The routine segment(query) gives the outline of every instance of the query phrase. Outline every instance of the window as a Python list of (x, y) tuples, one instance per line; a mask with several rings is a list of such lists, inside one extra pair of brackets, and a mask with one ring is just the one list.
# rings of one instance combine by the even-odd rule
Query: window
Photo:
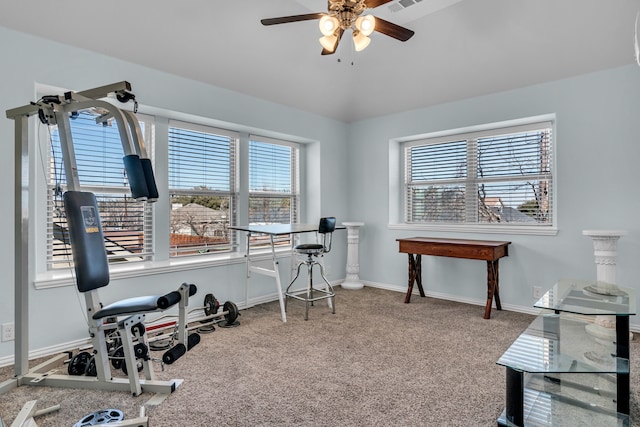
[[(143, 132), (147, 150), (154, 155), (154, 169), (161, 200), (159, 204), (137, 202), (132, 199), (123, 161), (124, 153), (116, 121), (110, 121), (105, 125), (96, 123), (97, 112), (83, 111), (70, 121), (80, 190), (94, 192), (97, 197), (109, 262), (121, 264), (116, 272), (126, 275), (129, 269), (125, 264), (147, 261), (174, 259), (187, 256), (204, 258), (208, 255), (227, 254), (236, 250), (238, 233), (228, 229), (242, 218), (242, 222), (255, 224), (296, 223), (299, 217), (299, 169), (300, 145), (296, 143), (222, 129), (207, 125), (162, 118), (156, 129), (154, 117), (137, 114)], [(67, 187), (60, 137), (57, 127), (41, 125), (47, 137), (42, 149), (37, 172), (43, 176), (42, 190), (47, 192), (46, 204), (38, 198), (38, 223), (47, 228), (47, 235), (36, 235), (38, 280), (56, 282), (67, 274), (60, 269), (68, 269), (73, 263), (62, 196)], [(283, 236), (278, 243), (287, 246), (291, 241), (290, 236)], [(252, 244), (262, 244), (257, 235)], [(226, 256), (215, 258), (223, 263)]]
[(297, 187), (298, 177), (298, 149), (297, 144), (289, 143), (282, 141), (276, 142), (263, 138), (252, 136), (249, 142), (249, 223), (254, 224), (288, 224), (297, 222), (297, 210), (299, 196)]
[[(106, 125), (95, 123), (96, 114), (84, 110), (77, 117), (70, 120), (79, 183), (82, 190), (95, 193), (98, 203), (109, 262), (128, 262), (148, 259), (152, 255), (151, 204), (137, 202), (130, 197), (130, 190), (122, 159), (124, 154), (115, 121)], [(57, 127), (52, 127), (50, 131), (50, 138), (47, 181), (47, 269), (68, 268), (72, 259), (62, 195), (67, 189), (61, 150), (61, 142)], [(151, 132), (152, 123), (146, 117), (140, 123), (147, 140)]]
[(455, 224), (505, 224), (523, 226), (553, 226), (552, 195), (553, 184), (552, 171), (552, 122), (539, 122), (531, 124), (463, 133), (408, 142), (404, 145), (405, 163), (405, 222), (410, 223)]
[(228, 227), (235, 223), (236, 199), (236, 150), (238, 137), (236, 133), (224, 130), (182, 122), (170, 121), (168, 138), (169, 144), (170, 256), (174, 257), (178, 256), (231, 251), (234, 243), (233, 236)]
[[(251, 135), (249, 143), (249, 224), (285, 224), (296, 223), (298, 219), (299, 194), (298, 187), (298, 168), (299, 146), (294, 143), (259, 137)], [(278, 236), (279, 244), (290, 244), (290, 236)]]

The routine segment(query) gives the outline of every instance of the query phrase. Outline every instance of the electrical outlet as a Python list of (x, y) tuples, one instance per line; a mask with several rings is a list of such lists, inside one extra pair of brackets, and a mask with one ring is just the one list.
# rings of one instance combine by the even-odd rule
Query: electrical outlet
[(538, 299), (542, 297), (542, 291), (541, 287), (537, 286), (533, 286), (533, 297), (534, 299)]
[(15, 339), (15, 326), (13, 322), (9, 323), (6, 323), (2, 324), (1, 331), (1, 339), (3, 342), (6, 341), (11, 341)]

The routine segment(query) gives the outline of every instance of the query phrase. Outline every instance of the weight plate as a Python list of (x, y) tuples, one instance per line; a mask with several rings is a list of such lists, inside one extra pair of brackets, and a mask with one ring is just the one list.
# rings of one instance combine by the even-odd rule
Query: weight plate
[(220, 306), (219, 302), (218, 301), (214, 296), (213, 294), (207, 294), (205, 295), (204, 304), (204, 312), (206, 316), (210, 316), (216, 314)]
[(86, 427), (116, 422), (122, 421), (124, 418), (124, 414), (122, 411), (115, 409), (108, 409), (94, 412), (89, 414), (84, 417), (73, 426), (75, 427)]
[(89, 359), (89, 361), (86, 366), (85, 371), (85, 375), (88, 376), (96, 377), (97, 375), (97, 369), (96, 364), (95, 355)]
[(152, 351), (166, 350), (170, 347), (172, 342), (171, 338), (166, 338), (168, 339), (165, 339), (154, 341), (149, 342), (149, 346)]
[(236, 304), (230, 301), (226, 301), (223, 307), (223, 311), (229, 312), (224, 316), (228, 324), (233, 324), (236, 320), (239, 314)]
[(143, 343), (137, 343), (134, 347), (134, 353), (136, 358), (148, 359), (148, 353), (149, 351), (147, 346)]
[(122, 366), (124, 362), (124, 351), (122, 347), (119, 347), (113, 354), (111, 358), (111, 362), (112, 366), (116, 369), (120, 369)]
[[(121, 368), (123, 373), (126, 375), (128, 375), (128, 370), (126, 364), (127, 363), (123, 360)], [(140, 372), (143, 370), (143, 363), (139, 361), (136, 361), (137, 371)]]
[(68, 371), (69, 375), (79, 376), (84, 374), (88, 363), (90, 358), (91, 358), (91, 354), (87, 352), (80, 352), (70, 360), (68, 367)]

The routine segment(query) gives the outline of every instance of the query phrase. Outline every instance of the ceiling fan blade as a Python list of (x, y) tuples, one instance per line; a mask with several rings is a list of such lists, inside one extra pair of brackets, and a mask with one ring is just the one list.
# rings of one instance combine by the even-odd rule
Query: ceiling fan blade
[(287, 23), (302, 21), (319, 19), (326, 14), (324, 13), (311, 13), (313, 14), (308, 14), (288, 16), (283, 17), (262, 19), (261, 23), (266, 26)]
[(322, 50), (321, 55), (330, 55), (335, 53), (338, 45), (344, 32), (344, 31), (341, 27), (337, 36), (337, 37), (333, 50), (331, 51), (324, 48)]
[(367, 7), (368, 8), (375, 8), (382, 5), (390, 2), (394, 0), (365, 0), (365, 4)]
[(411, 38), (415, 33), (413, 31), (377, 17), (375, 19), (375, 31), (376, 31), (391, 37), (404, 42)]

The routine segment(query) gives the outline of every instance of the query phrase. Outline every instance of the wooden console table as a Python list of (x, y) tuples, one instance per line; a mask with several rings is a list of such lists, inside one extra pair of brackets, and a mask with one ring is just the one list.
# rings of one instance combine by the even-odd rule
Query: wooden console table
[(502, 310), (499, 295), (499, 259), (508, 255), (508, 245), (512, 242), (504, 241), (495, 241), (417, 237), (402, 239), (396, 239), (399, 243), (399, 253), (408, 253), (408, 288), (404, 303), (409, 303), (413, 289), (414, 282), (417, 283), (421, 298), (425, 296), (421, 274), (421, 255), (441, 256), (468, 259), (487, 260), (487, 300), (485, 308), (484, 318), (489, 319), (494, 298), (498, 310)]

